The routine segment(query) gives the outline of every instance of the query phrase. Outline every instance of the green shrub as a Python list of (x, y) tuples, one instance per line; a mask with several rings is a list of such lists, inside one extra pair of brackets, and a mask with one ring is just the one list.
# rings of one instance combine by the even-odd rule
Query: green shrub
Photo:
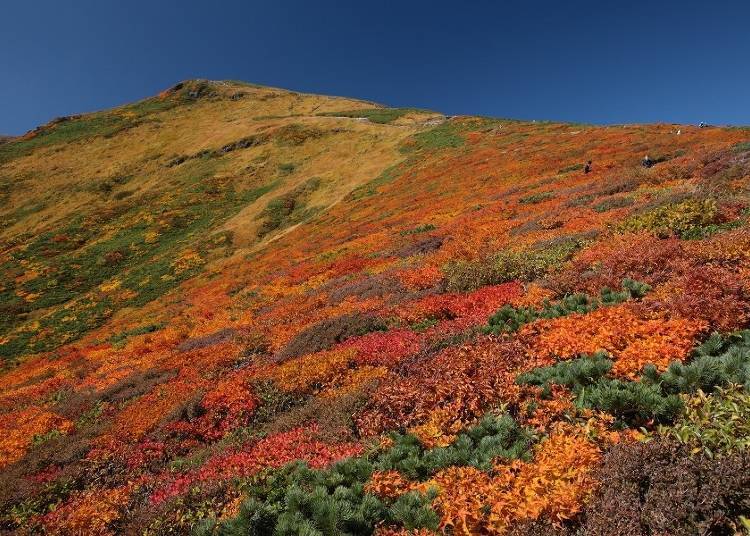
[(631, 298), (638, 299), (643, 298), (651, 288), (649, 285), (627, 278), (622, 281), (623, 290), (618, 292), (606, 287), (601, 290), (599, 299), (593, 298), (585, 294), (573, 294), (554, 302), (545, 301), (541, 310), (525, 307), (515, 307), (508, 305), (504, 306), (488, 319), (488, 325), (483, 328), (484, 333), (500, 335), (498, 334), (515, 332), (523, 325), (534, 321), (540, 318), (556, 318), (576, 313), (584, 314), (597, 309), (602, 306), (621, 303)]
[(526, 457), (531, 442), (530, 435), (524, 430), (508, 415), (500, 417), (487, 416), (476, 426), (459, 435), (452, 445), (425, 450), (416, 438), (410, 435), (393, 435), (394, 444), (389, 450), (381, 455), (375, 465), (378, 470), (397, 470), (409, 478), (414, 479), (425, 480), (442, 469), (451, 466), (472, 466), (484, 470), (490, 470), (492, 460), (497, 458), (516, 459)]
[(430, 111), (411, 108), (375, 108), (371, 109), (366, 109), (347, 111), (324, 112), (318, 115), (325, 116), (359, 118), (365, 118), (374, 123), (383, 124), (389, 123), (405, 115), (412, 113), (432, 113)]
[(277, 166), (280, 173), (287, 174), (293, 172), (296, 166), (294, 163), (281, 163)]
[(634, 204), (634, 199), (630, 197), (615, 197), (603, 201), (593, 206), (592, 209), (596, 212), (602, 213), (613, 209), (622, 208), (630, 206)]
[(551, 384), (562, 385), (571, 389), (576, 394), (576, 404), (580, 407), (595, 409), (606, 412), (625, 422), (632, 423), (643, 423), (652, 420), (656, 422), (669, 422), (679, 414), (683, 404), (678, 396), (663, 393), (658, 386), (639, 382), (629, 382), (605, 378), (612, 367), (612, 362), (604, 351), (590, 357), (586, 356), (573, 360), (560, 362), (552, 366), (539, 368), (520, 375), (516, 379), (517, 383), (543, 386), (547, 391)]
[(550, 191), (542, 192), (523, 197), (519, 199), (519, 203), (524, 204), (536, 204), (554, 198), (554, 193)]
[(435, 150), (461, 147), (465, 142), (464, 137), (460, 135), (461, 127), (451, 122), (447, 121), (429, 130), (415, 134), (412, 138), (413, 142), (411, 144), (405, 145), (403, 150), (407, 152), (410, 150)]
[(300, 222), (311, 215), (314, 210), (306, 206), (309, 198), (320, 186), (321, 182), (319, 178), (311, 178), (287, 193), (271, 200), (258, 217), (264, 220), (258, 231), (258, 237), (261, 238), (273, 231), (285, 228)]
[(356, 188), (349, 194), (352, 200), (356, 200), (374, 195), (378, 192), (379, 187), (392, 182), (399, 177), (398, 170), (398, 166), (392, 166), (385, 169), (379, 176)]
[(557, 267), (563, 262), (569, 259), (580, 246), (580, 241), (568, 241), (539, 250), (511, 251), (502, 251), (491, 256), (469, 261), (448, 262), (443, 268), (447, 283), (448, 291), (470, 291), (488, 285), (499, 284), (515, 280), (530, 281), (543, 276), (552, 268)]
[(659, 207), (644, 213), (633, 215), (619, 226), (619, 231), (638, 232), (645, 231), (650, 232), (660, 237), (668, 237), (674, 235), (683, 238), (689, 238), (691, 233), (696, 233), (702, 228), (716, 223), (718, 212), (716, 204), (712, 199), (697, 200), (692, 198), (688, 200)]
[(587, 389), (581, 389), (577, 395), (577, 403), (582, 407), (592, 408), (608, 413), (625, 422), (632, 423), (644, 423), (649, 421), (660, 422), (670, 422), (680, 414), (683, 408), (681, 399), (675, 395), (664, 395), (658, 387), (638, 382), (620, 381), (621, 380), (601, 380)]
[(658, 429), (660, 434), (672, 437), (681, 443), (688, 445), (693, 453), (700, 452), (710, 458), (726, 454), (732, 451), (747, 449), (750, 445), (750, 393), (738, 385), (730, 385), (725, 388), (718, 387), (710, 396), (699, 390), (694, 396), (685, 398), (686, 413), (672, 426), (663, 426)]
[(575, 360), (560, 362), (548, 367), (537, 368), (518, 376), (516, 380), (517, 384), (524, 384), (540, 386), (545, 388), (552, 384), (561, 385), (577, 391), (596, 383), (607, 375), (612, 368), (613, 364), (607, 353), (602, 351), (594, 354), (590, 357), (586, 356)]
[(662, 423), (672, 422), (681, 412), (684, 404), (679, 395), (709, 392), (726, 385), (736, 385), (750, 387), (750, 329), (723, 337), (716, 334), (694, 350), (694, 359), (688, 363), (673, 362), (664, 373), (659, 373), (653, 365), (646, 365), (640, 381), (630, 382), (607, 378), (612, 362), (603, 353), (568, 361), (562, 361), (552, 366), (538, 368), (518, 376), (516, 380), (519, 384), (539, 385), (546, 389), (553, 384), (566, 386), (575, 393), (577, 405), (607, 412), (626, 422), (638, 423), (650, 420)]
[(712, 335), (704, 344), (696, 348), (693, 360), (686, 364), (674, 361), (663, 374), (659, 374), (651, 364), (644, 369), (644, 383), (658, 384), (663, 391), (669, 393), (684, 393), (691, 394), (699, 391), (710, 392), (719, 386), (729, 384), (738, 384), (750, 389), (750, 330), (745, 330), (723, 337), (717, 334)]
[(431, 489), (425, 494), (410, 491), (394, 500), (385, 500), (365, 492), (365, 487), (375, 470), (398, 470), (411, 478), (426, 479), (449, 465), (470, 465), (486, 470), (492, 469), (491, 459), (499, 457), (516, 458), (527, 456), (532, 437), (510, 417), (486, 416), (481, 423), (462, 434), (448, 447), (425, 450), (414, 436), (394, 434), (392, 446), (381, 452), (375, 452), (368, 456), (343, 460), (326, 469), (315, 470), (300, 462), (290, 464), (277, 470), (269, 470), (253, 477), (243, 485), (248, 495), (236, 517), (220, 522), (209, 520), (199, 525), (194, 534), (209, 535), (251, 534), (256, 535), (311, 535), (338, 536), (344, 534), (370, 535), (378, 525), (395, 525), (410, 530), (423, 528), (437, 530), (440, 518), (430, 507), (437, 491)]
[(163, 323), (156, 324), (149, 324), (121, 332), (108, 338), (110, 343), (117, 348), (122, 348), (130, 337), (154, 332), (163, 328), (165, 324)]
[(415, 234), (419, 234), (431, 231), (436, 229), (436, 226), (432, 224), (424, 224), (416, 227), (412, 229), (400, 231), (400, 236), (406, 236)]
[(558, 172), (560, 174), (570, 173), (569, 172), (582, 170), (584, 168), (584, 164), (578, 163), (579, 164), (574, 164), (560, 169)]

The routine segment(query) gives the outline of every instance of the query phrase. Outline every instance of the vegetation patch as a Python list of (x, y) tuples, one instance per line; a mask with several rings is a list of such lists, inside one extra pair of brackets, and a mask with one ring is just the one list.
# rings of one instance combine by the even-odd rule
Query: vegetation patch
[(490, 256), (470, 261), (461, 261), (448, 263), (442, 268), (450, 291), (469, 291), (488, 285), (493, 285), (515, 280), (530, 281), (543, 276), (551, 269), (559, 267), (562, 262), (569, 259), (580, 246), (581, 242), (577, 240), (566, 240), (542, 249), (518, 251), (509, 250), (500, 252)]
[(432, 113), (430, 111), (411, 108), (373, 108), (371, 109), (364, 109), (348, 111), (343, 111), (329, 112), (318, 114), (322, 116), (360, 118), (366, 119), (373, 123), (384, 124), (390, 123), (408, 114), (415, 113)]
[(618, 226), (619, 231), (637, 232), (646, 231), (664, 238), (675, 235), (681, 238), (689, 238), (701, 234), (701, 230), (706, 227), (717, 223), (718, 211), (716, 201), (709, 199), (701, 200), (689, 199), (682, 202), (659, 207), (644, 213), (634, 215)]
[(333, 536), (341, 534), (372, 534), (378, 526), (393, 526), (411, 530), (422, 529), (437, 530), (440, 519), (430, 506), (437, 493), (437, 489), (407, 491), (390, 498), (375, 494), (368, 485), (375, 474), (393, 471), (415, 480), (425, 480), (446, 467), (475, 467), (481, 470), (489, 470), (493, 460), (527, 458), (532, 437), (508, 416), (487, 416), (481, 423), (462, 434), (449, 446), (426, 450), (414, 436), (395, 434), (390, 439), (391, 446), (368, 456), (341, 461), (326, 469), (312, 469), (303, 464), (291, 464), (279, 470), (261, 474), (248, 483), (246, 499), (235, 518), (220, 522), (208, 520), (195, 532), (204, 536), (231, 532), (265, 535), (306, 533)]
[(270, 201), (258, 217), (264, 220), (258, 231), (258, 237), (261, 238), (274, 231), (280, 230), (300, 222), (314, 214), (317, 209), (306, 206), (310, 197), (320, 186), (321, 182), (319, 178), (312, 178), (299, 185), (289, 192)]
[(515, 332), (523, 325), (541, 318), (551, 319), (569, 315), (574, 313), (583, 314), (593, 311), (603, 306), (615, 305), (630, 299), (641, 299), (652, 289), (649, 285), (625, 278), (622, 283), (622, 290), (618, 292), (606, 287), (601, 290), (599, 298), (593, 298), (588, 295), (581, 293), (566, 296), (560, 300), (553, 302), (545, 300), (541, 309), (526, 307), (514, 307), (510, 305), (505, 305), (489, 318), (488, 325), (483, 328), (485, 333), (491, 333), (496, 335)]

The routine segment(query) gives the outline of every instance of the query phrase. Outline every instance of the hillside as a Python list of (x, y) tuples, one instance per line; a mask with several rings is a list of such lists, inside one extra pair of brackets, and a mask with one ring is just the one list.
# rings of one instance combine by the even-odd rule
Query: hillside
[(467, 534), (734, 534), (750, 514), (750, 329), (750, 158), (750, 129), (657, 125), (599, 126), (462, 117), (230, 82), (187, 81), (148, 99), (107, 111), (62, 118), (0, 145), (0, 530), (20, 534)]

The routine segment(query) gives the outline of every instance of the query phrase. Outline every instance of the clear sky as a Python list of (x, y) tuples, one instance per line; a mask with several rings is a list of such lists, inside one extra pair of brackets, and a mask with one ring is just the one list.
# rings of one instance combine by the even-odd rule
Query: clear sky
[(427, 108), (451, 114), (473, 114), (526, 119), (548, 119), (599, 123), (670, 122), (750, 125), (750, 1), (577, 1), (434, 1), (230, 0), (218, 1), (164, 0), (3, 0), (0, 6), (0, 133), (19, 134), (57, 116), (106, 108), (143, 98), (187, 78), (234, 79), (309, 92), (357, 97), (391, 105)]

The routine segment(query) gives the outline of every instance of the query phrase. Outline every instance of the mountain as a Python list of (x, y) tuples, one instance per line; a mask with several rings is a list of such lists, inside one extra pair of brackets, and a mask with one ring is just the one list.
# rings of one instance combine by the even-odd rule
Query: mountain
[(686, 534), (740, 530), (743, 515), (750, 515), (749, 396), (742, 386), (750, 381), (750, 233), (750, 129), (658, 124), (601, 126), (457, 116), (231, 82), (190, 80), (137, 103), (102, 112), (59, 118), (0, 146), (0, 529), (19, 534), (381, 534)]

